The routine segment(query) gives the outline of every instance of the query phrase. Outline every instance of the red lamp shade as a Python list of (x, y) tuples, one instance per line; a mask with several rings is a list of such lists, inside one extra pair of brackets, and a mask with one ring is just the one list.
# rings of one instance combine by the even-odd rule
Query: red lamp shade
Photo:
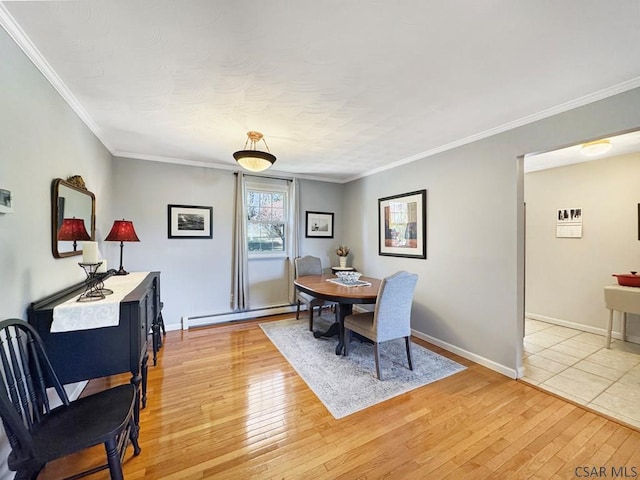
[(63, 241), (87, 241), (91, 239), (85, 227), (83, 219), (78, 219), (74, 218), (66, 218), (64, 219), (60, 228), (57, 233), (57, 239)]
[(127, 221), (123, 219), (122, 221), (115, 220), (110, 232), (105, 239), (107, 241), (136, 242), (140, 241), (135, 231), (132, 221)]
[(129, 273), (123, 268), (122, 257), (123, 259), (123, 242), (138, 242), (140, 241), (135, 231), (132, 221), (127, 221), (123, 219), (122, 221), (116, 220), (114, 223), (109, 233), (105, 239), (105, 241), (120, 241), (120, 265), (119, 270), (115, 273), (118, 275), (125, 275)]
[(73, 241), (73, 247), (74, 253), (77, 249), (77, 241), (83, 241), (92, 240), (85, 227), (83, 219), (78, 219), (74, 218), (65, 218), (57, 233), (57, 239), (60, 241)]

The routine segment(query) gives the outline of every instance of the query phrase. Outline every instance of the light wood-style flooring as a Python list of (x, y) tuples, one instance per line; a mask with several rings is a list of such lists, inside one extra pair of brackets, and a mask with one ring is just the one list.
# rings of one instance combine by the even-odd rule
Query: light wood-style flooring
[[(515, 381), (415, 338), (414, 341), (469, 367), (464, 371), (336, 421), (259, 328), (260, 320), (167, 333), (157, 366), (149, 366), (148, 403), (141, 415), (141, 456), (133, 457), (129, 448), (124, 469), (126, 480), (142, 479), (167, 480), (226, 479), (474, 479), (574, 479), (586, 475), (584, 468), (605, 468), (609, 479), (614, 472), (640, 475), (640, 433), (519, 381)], [(54, 479), (102, 461), (104, 457), (101, 447), (49, 465), (39, 479)], [(88, 389), (100, 389), (111, 383), (128, 381), (129, 374), (91, 382)], [(107, 471), (89, 478), (106, 479)]]

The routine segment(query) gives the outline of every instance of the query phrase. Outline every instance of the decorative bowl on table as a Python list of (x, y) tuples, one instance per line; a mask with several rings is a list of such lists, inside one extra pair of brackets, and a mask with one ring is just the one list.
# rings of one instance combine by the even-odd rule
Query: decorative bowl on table
[(348, 284), (352, 284), (357, 282), (362, 274), (363, 273), (351, 271), (337, 271), (336, 275), (343, 283)]

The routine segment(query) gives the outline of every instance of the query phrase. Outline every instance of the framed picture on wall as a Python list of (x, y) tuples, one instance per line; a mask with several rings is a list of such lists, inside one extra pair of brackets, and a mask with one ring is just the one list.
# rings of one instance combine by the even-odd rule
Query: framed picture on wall
[(305, 228), (306, 234), (304, 235), (308, 238), (318, 237), (323, 238), (333, 238), (334, 220), (334, 214), (327, 212), (319, 212), (307, 211), (306, 214)]
[(379, 205), (379, 255), (405, 257), (421, 259), (426, 259), (426, 189), (378, 199)]
[(204, 206), (197, 206), (175, 205), (168, 205), (168, 238), (212, 238), (212, 207)]

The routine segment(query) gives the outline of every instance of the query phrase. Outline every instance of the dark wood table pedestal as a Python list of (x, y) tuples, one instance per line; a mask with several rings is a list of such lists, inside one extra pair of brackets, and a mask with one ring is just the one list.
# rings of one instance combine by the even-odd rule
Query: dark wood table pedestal
[(315, 338), (339, 336), (338, 344), (336, 347), (336, 355), (339, 355), (343, 353), (345, 340), (344, 337), (344, 318), (352, 313), (353, 305), (346, 303), (337, 303), (338, 313), (338, 321), (331, 324), (325, 332), (317, 331), (313, 333)]
[(341, 355), (344, 351), (345, 340), (344, 335), (344, 318), (352, 312), (354, 304), (372, 304), (376, 302), (378, 291), (380, 286), (381, 280), (369, 277), (362, 277), (359, 279), (371, 283), (369, 286), (356, 286), (350, 287), (337, 284), (328, 280), (337, 278), (331, 275), (316, 275), (300, 277), (294, 281), (297, 289), (315, 297), (330, 301), (336, 302), (338, 310), (337, 321), (332, 324), (325, 332), (314, 332), (315, 338), (328, 337), (338, 335), (339, 339), (336, 349), (336, 355)]

